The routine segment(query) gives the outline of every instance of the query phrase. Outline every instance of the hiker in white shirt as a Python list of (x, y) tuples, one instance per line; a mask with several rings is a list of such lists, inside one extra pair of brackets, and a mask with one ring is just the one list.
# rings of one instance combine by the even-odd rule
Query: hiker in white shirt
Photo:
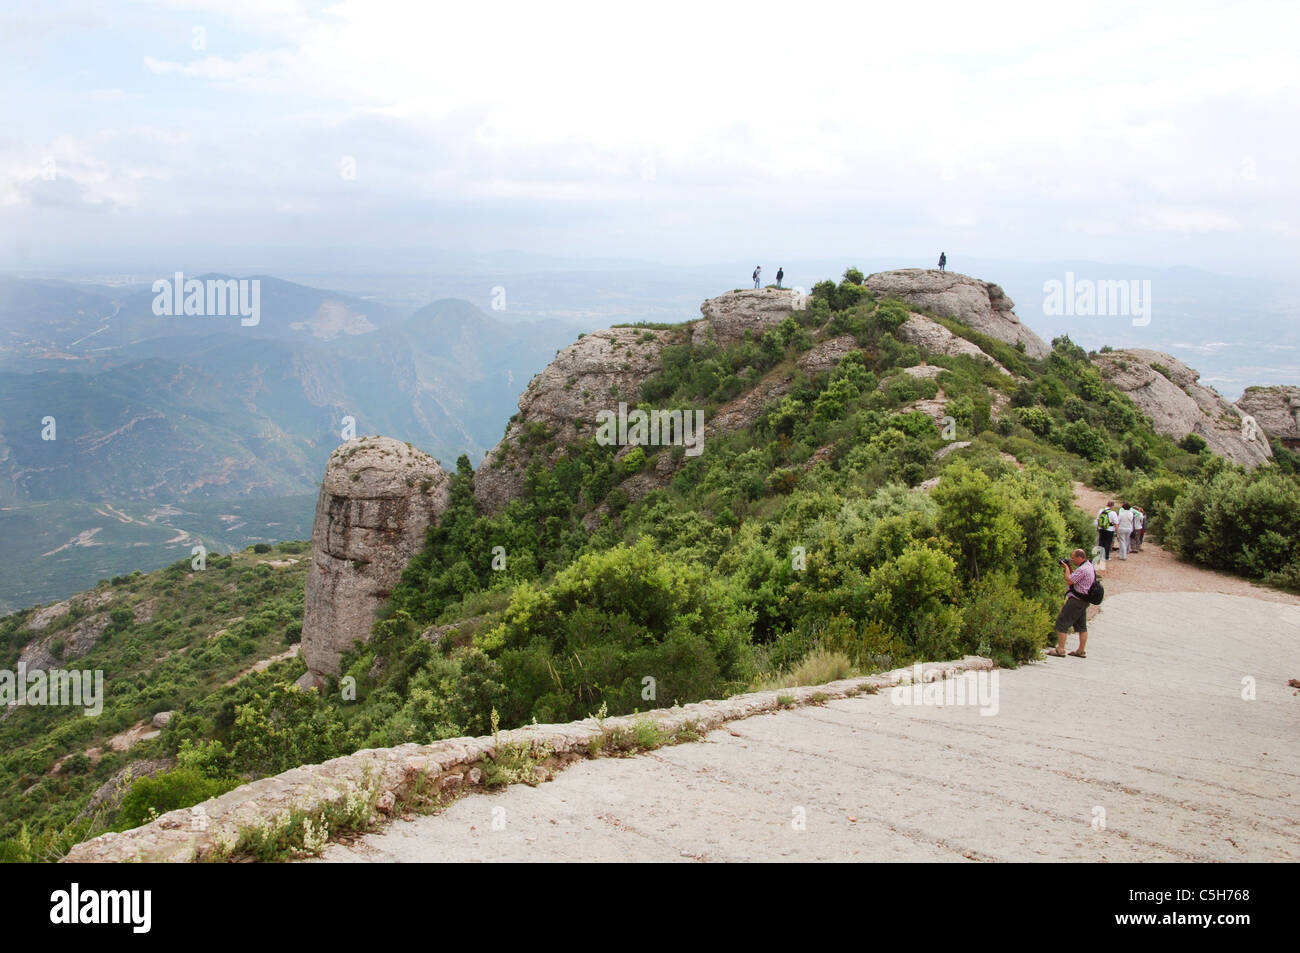
[(1135, 512), (1127, 502), (1123, 502), (1118, 513), (1118, 521), (1116, 525), (1116, 532), (1119, 543), (1120, 555), (1121, 560), (1126, 560), (1129, 550), (1131, 537), (1134, 527)]
[(1137, 552), (1141, 551), (1144, 533), (1146, 518), (1144, 511), (1141, 508), (1134, 506), (1134, 527), (1131, 539), (1131, 552)]

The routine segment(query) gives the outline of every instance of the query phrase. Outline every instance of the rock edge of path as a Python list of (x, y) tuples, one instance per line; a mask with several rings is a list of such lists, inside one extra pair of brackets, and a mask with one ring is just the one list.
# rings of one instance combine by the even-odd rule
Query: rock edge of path
[(923, 682), (947, 679), (968, 671), (993, 670), (993, 661), (979, 656), (967, 656), (957, 661), (937, 662), (818, 685), (757, 692), (597, 721), (593, 718), (558, 725), (532, 725), (491, 736), (453, 738), (426, 745), (412, 743), (391, 748), (363, 750), (316, 765), (301, 766), (278, 775), (254, 781), (194, 807), (170, 811), (150, 823), (122, 833), (107, 833), (75, 846), (60, 862), (189, 862), (221, 858), (246, 830), (283, 823), (292, 811), (314, 816), (362, 796), (373, 800), (377, 817), (393, 813), (395, 806), (419, 789), (453, 794), (467, 793), (482, 788), (482, 772), (475, 765), (496, 755), (497, 744), (523, 745), (557, 754), (584, 754), (593, 742), (631, 732), (648, 722), (669, 738), (686, 729), (702, 734), (723, 724), (786, 707), (810, 705), (914, 682), (918, 668)]

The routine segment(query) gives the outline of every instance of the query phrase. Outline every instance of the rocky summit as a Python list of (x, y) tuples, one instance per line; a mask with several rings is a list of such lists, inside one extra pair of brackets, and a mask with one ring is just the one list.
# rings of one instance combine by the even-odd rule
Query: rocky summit
[(866, 279), (865, 286), (880, 297), (897, 297), (912, 305), (962, 322), (979, 332), (1016, 346), (1023, 344), (1025, 353), (1034, 358), (1045, 358), (1050, 352), (1050, 346), (1031, 330), (1022, 324), (1014, 312), (1014, 304), (999, 285), (960, 274), (929, 269), (902, 269), (873, 274)]
[(312, 565), (305, 588), (302, 651), (308, 670), (303, 683), (318, 684), (324, 675), (337, 673), (340, 656), (356, 642), (368, 640), (377, 609), (384, 603), (409, 560), (423, 547), (427, 527), (436, 523), (449, 504), (449, 477), (435, 459), (405, 443), (387, 437), (375, 436), (351, 439), (336, 449), (328, 460), (315, 513), (312, 537)]

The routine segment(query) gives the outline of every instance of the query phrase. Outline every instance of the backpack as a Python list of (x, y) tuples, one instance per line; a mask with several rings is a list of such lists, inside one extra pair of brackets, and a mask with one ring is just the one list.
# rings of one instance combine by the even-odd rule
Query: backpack
[(1095, 578), (1086, 595), (1086, 601), (1093, 605), (1100, 605), (1104, 598), (1105, 593), (1104, 588), (1099, 578)]
[(1109, 516), (1109, 510), (1104, 510), (1097, 516), (1097, 525), (1099, 529), (1106, 530), (1110, 529)]

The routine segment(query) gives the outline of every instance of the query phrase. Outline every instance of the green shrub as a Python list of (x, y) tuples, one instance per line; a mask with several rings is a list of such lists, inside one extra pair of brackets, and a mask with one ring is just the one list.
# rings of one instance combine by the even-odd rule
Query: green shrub
[(1052, 617), (1042, 604), (1026, 597), (1016, 586), (1009, 575), (997, 573), (984, 577), (972, 586), (970, 596), (963, 607), (964, 651), (988, 656), (1003, 665), (1017, 664), (1038, 658), (1045, 637), (1051, 632)]
[(166, 812), (192, 806), (231, 790), (243, 782), (238, 779), (216, 779), (207, 777), (194, 767), (178, 767), (173, 770), (135, 780), (123, 796), (113, 829), (121, 832), (139, 826)]
[(1261, 466), (1249, 472), (1227, 464), (1205, 481), (1189, 485), (1174, 504), (1163, 539), (1181, 556), (1208, 566), (1236, 572), (1257, 579), (1300, 561), (1300, 483), (1271, 467)]
[(1019, 419), (1022, 425), (1036, 435), (1044, 437), (1050, 436), (1054, 428), (1054, 424), (1050, 415), (1044, 408), (1029, 406), (1019, 410)]
[(956, 652), (961, 631), (962, 612), (956, 603), (959, 588), (955, 562), (947, 554), (923, 545), (910, 547), (896, 559), (872, 570), (866, 581), (866, 592), (872, 629), (895, 634), (915, 656), (932, 659), (949, 658)]

